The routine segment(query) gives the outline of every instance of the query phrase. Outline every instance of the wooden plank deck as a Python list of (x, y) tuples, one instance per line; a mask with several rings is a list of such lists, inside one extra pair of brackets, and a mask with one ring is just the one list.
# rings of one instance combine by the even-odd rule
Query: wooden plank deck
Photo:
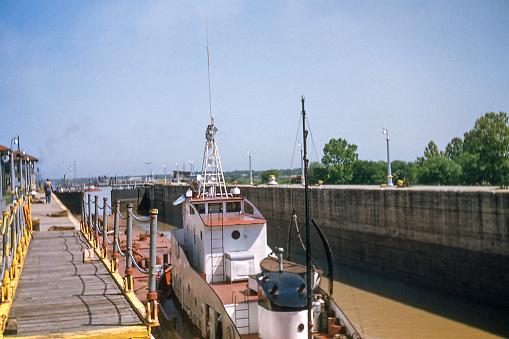
[(95, 260), (89, 263), (83, 263), (83, 253), (87, 243), (79, 230), (64, 231), (34, 232), (28, 251), (24, 266), (8, 319), (17, 319), (17, 334), (3, 336), (21, 338), (61, 338), (65, 337), (100, 338), (110, 337), (121, 338), (145, 338), (149, 336), (148, 329), (132, 308), (101, 261), (95, 255)]

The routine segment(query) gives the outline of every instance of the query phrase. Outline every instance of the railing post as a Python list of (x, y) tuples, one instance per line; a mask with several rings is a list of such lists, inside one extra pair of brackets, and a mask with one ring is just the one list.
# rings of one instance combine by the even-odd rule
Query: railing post
[(118, 262), (119, 254), (117, 246), (118, 246), (119, 224), (120, 204), (120, 200), (116, 200), (115, 203), (114, 225), (114, 230), (113, 249), (113, 253), (112, 257), (111, 268), (112, 272), (118, 272)]
[(85, 197), (85, 192), (82, 192), (81, 197), (81, 224), (80, 222), (81, 229), (84, 234), (86, 234), (87, 223), (86, 222), (86, 213), (85, 206), (86, 208)]
[(103, 258), (107, 258), (108, 235), (107, 234), (108, 230), (107, 217), (107, 202), (108, 198), (104, 197), (103, 200), (103, 237), (102, 250), (102, 254)]
[(133, 206), (132, 202), (127, 205), (127, 216), (126, 239), (126, 245), (125, 252), (126, 256), (125, 281), (124, 283), (126, 292), (133, 292), (133, 271), (131, 259), (132, 241), (132, 217), (131, 215)]
[[(8, 240), (9, 228), (7, 224), (9, 215), (9, 211), (3, 211), (3, 220), (2, 225), (4, 229), (3, 240), (3, 262), (7, 264), (5, 264), (5, 268), (4, 275), (2, 280), (1, 301), (2, 302), (10, 300), (11, 297), (10, 292), (11, 291), (10, 284), (11, 281), (10, 276), (10, 270), (8, 266), (9, 258), (9, 244)], [(12, 212), (12, 206), (11, 208), (11, 214)]]
[(11, 280), (15, 279), (17, 271), (16, 273), (17, 260), (16, 249), (17, 225), (19, 221), (17, 211), (18, 213), (18, 202), (17, 199), (14, 203), (14, 208), (10, 209), (14, 219), (11, 225), (11, 247), (10, 247), (12, 259), (11, 257), (10, 274)]
[(19, 231), (19, 241), (17, 249), (19, 267), (19, 271), (21, 271), (21, 263), (23, 259), (23, 256), (25, 252), (25, 244), (26, 236), (25, 238), (26, 230), (26, 226), (27, 222), (25, 217), (24, 210), (23, 200), (27, 200), (27, 196), (26, 194), (20, 202), (19, 220), (20, 220), (18, 233)]
[(158, 209), (152, 209), (149, 211), (150, 215), (150, 242), (149, 265), (149, 280), (147, 298), (147, 320), (151, 323), (158, 323), (157, 302), (156, 279), (156, 273), (157, 239), (157, 221)]
[(94, 223), (94, 248), (96, 248), (96, 250), (99, 246), (98, 237), (99, 239), (99, 231), (98, 212), (98, 197), (96, 194), (94, 202), (95, 206)]
[(89, 192), (88, 197), (88, 202), (87, 200), (88, 207), (87, 211), (88, 211), (87, 221), (88, 225), (88, 233), (87, 233), (89, 241), (91, 241), (94, 239), (92, 238), (93, 232), (91, 214), (91, 195)]

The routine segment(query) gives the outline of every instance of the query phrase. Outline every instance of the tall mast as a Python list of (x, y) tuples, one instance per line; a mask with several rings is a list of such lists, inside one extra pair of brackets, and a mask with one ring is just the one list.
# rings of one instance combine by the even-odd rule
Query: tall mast
[(212, 115), (211, 94), (210, 59), (208, 35), (208, 22), (206, 18), (207, 48), (208, 76), (209, 96), (209, 109), (211, 120), (211, 124), (207, 126), (206, 135), (206, 142), (202, 167), (202, 179), (200, 191), (201, 198), (207, 195), (210, 197), (216, 197), (217, 194), (228, 197), (227, 191), (217, 146), (215, 135), (218, 130), (214, 125), (214, 116)]
[(305, 99), (303, 95), (301, 98), (302, 103), (303, 139), (303, 157), (304, 167), (305, 187), (305, 203), (306, 225), (306, 278), (307, 290), (308, 328), (308, 339), (312, 339), (312, 315), (311, 311), (312, 305), (312, 294), (311, 287), (312, 289), (311, 276), (311, 251), (310, 228), (309, 206), (308, 187), (308, 179), (307, 170), (308, 166), (307, 151), (307, 135), (308, 133), (305, 126), (306, 119), (304, 105)]

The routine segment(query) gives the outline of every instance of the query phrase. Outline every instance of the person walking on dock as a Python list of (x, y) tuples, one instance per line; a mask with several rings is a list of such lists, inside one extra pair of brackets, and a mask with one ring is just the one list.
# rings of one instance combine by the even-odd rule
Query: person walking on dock
[(45, 184), (45, 193), (46, 203), (50, 203), (51, 201), (51, 183), (49, 178), (48, 178)]

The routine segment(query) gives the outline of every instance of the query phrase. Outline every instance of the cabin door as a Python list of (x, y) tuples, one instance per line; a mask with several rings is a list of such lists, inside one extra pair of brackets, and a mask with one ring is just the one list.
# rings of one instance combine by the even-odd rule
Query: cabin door
[(220, 314), (213, 309), (213, 308), (209, 307), (209, 317), (208, 321), (209, 325), (209, 338), (212, 339), (222, 339), (222, 325), (220, 320), (219, 319)]
[(194, 266), (197, 267), (198, 267), (199, 260), (198, 258), (198, 254), (196, 242), (196, 228), (194, 225), (193, 230), (193, 258)]

